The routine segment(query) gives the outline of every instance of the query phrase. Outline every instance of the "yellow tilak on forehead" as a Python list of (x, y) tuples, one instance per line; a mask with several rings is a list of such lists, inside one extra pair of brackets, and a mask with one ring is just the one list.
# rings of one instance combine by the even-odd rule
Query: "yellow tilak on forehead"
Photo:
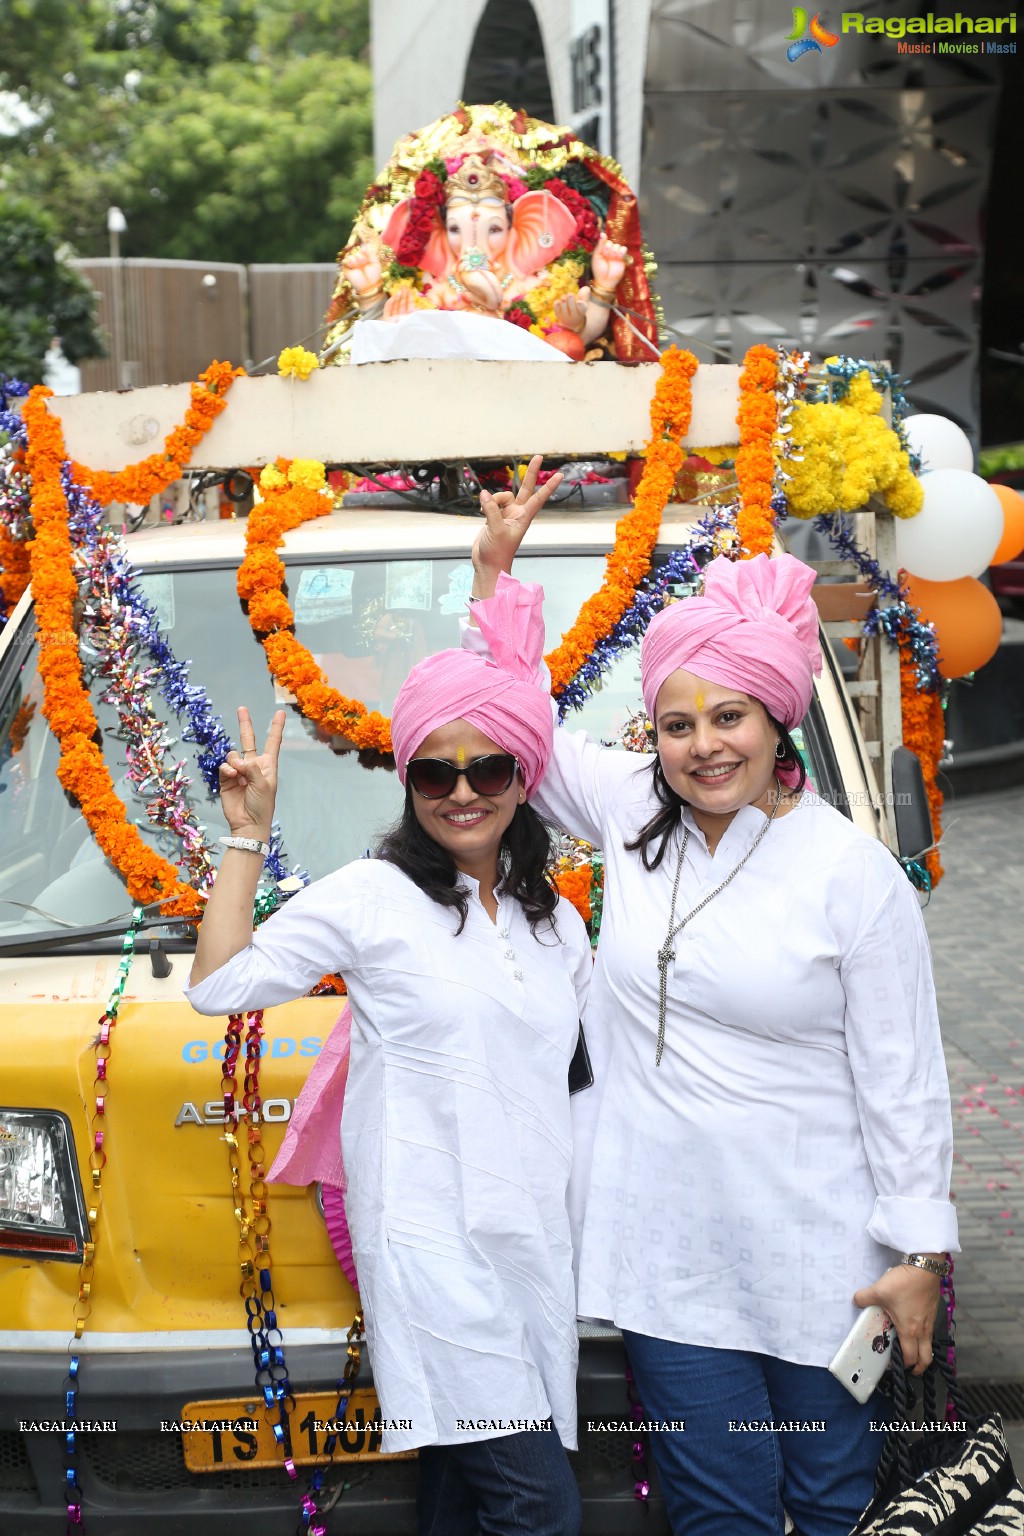
[(463, 766), (466, 761), (466, 752), (463, 746), (458, 746), (456, 753), (456, 761), (459, 766)]
[(703, 711), (704, 707), (704, 697), (702, 693), (698, 693), (696, 703), (698, 711)]

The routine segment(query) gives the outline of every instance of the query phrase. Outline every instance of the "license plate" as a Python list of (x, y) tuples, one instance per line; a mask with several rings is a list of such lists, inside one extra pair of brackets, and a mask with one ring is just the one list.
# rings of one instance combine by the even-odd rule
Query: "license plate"
[[(195, 1427), (181, 1430), (186, 1468), (196, 1473), (246, 1469), (256, 1470), (283, 1465), (283, 1453), (273, 1436), (273, 1419), (268, 1416), (262, 1398), (197, 1401), (184, 1405), (180, 1419)], [(344, 1427), (338, 1429), (333, 1459), (336, 1463), (375, 1459), (380, 1455), (381, 1431), (373, 1427), (382, 1417), (375, 1391), (367, 1388), (353, 1391), (346, 1406)], [(336, 1424), (337, 1393), (295, 1395), (295, 1408), (289, 1412), (293, 1460), (298, 1465), (312, 1465), (323, 1453), (329, 1424)], [(417, 1454), (412, 1451), (397, 1454), (407, 1458)]]

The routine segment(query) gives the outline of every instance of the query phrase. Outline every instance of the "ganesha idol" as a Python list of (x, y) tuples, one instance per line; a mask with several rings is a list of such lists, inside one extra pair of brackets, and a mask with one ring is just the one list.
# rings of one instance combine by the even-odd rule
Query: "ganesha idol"
[[(656, 333), (634, 200), (616, 167), (565, 132), (500, 106), (464, 108), (399, 144), (383, 177), (369, 190), (350, 242), (340, 256), (340, 282), (329, 321), (339, 321), (328, 340), (333, 342), (359, 319), (393, 321), (418, 311), (477, 315), (521, 326), (573, 359), (623, 355), (623, 336), (630, 356), (656, 354)], [(394, 196), (395, 183), (407, 194)]]

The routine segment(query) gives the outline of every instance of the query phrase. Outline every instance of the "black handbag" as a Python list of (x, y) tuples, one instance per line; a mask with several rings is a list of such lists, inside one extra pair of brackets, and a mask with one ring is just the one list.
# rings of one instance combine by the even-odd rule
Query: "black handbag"
[(580, 1021), (577, 1045), (568, 1069), (568, 1092), (570, 1096), (594, 1084), (594, 1075), (582, 1023)]
[[(898, 1339), (894, 1337), (892, 1349), (892, 1429), (886, 1438), (877, 1471), (874, 1497), (850, 1536), (1024, 1536), (1024, 1492), (1013, 1470), (999, 1414), (979, 1419), (966, 1411), (956, 1377), (947, 1360), (937, 1352), (921, 1379), (925, 1426), (918, 1435), (902, 1427), (909, 1422), (912, 1395)], [(945, 1419), (937, 1411), (937, 1377), (944, 1382), (949, 1403), (956, 1412), (958, 1428), (945, 1428)]]

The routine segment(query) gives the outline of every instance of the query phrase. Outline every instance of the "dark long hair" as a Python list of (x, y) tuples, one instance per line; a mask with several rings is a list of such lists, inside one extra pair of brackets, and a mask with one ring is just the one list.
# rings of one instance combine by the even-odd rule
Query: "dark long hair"
[[(656, 754), (649, 769), (642, 770), (651, 772), (655, 796), (661, 807), (639, 832), (633, 841), (625, 843), (626, 851), (639, 851), (644, 868), (651, 872), (659, 867), (664, 857), (673, 832), (679, 821), (682, 808), (687, 802), (669, 785), (663, 771), (660, 756)], [(801, 756), (788, 730), (766, 710), (770, 723), (774, 728), (784, 749), (784, 755), (776, 760), (776, 770), (797, 772), (797, 783), (790, 787), (801, 791), (806, 783), (806, 773)]]
[[(504, 870), (503, 890), (521, 904), (534, 935), (544, 921), (556, 932), (554, 916), (559, 896), (544, 874), (551, 858), (552, 840), (549, 827), (527, 802), (519, 804), (500, 844), (499, 861)], [(399, 821), (383, 836), (375, 856), (396, 866), (433, 901), (460, 914), (456, 935), (462, 932), (468, 916), (468, 895), (458, 885), (458, 870), (449, 852), (431, 838), (415, 816), (411, 787), (407, 785), (405, 804)]]

